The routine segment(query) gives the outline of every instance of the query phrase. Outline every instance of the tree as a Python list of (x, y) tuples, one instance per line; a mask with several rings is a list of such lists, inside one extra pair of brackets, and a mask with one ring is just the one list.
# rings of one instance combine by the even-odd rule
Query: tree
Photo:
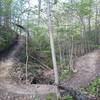
[(48, 13), (47, 11), (48, 17), (48, 30), (50, 41), (51, 50), (52, 56), (53, 65), (55, 78), (55, 84), (59, 84), (58, 71), (56, 58), (55, 51), (54, 43), (53, 34), (52, 28), (51, 17), (51, 5), (49, 0), (48, 0), (47, 4), (49, 5), (47, 5), (48, 9)]
[(41, 0), (38, 0), (38, 27), (40, 23), (40, 18), (41, 6)]
[(9, 25), (11, 22), (11, 5), (13, 1), (14, 0), (5, 0), (3, 1), (4, 7), (4, 23), (6, 27), (9, 27)]
[(0, 1), (0, 25), (2, 25), (2, 1)]

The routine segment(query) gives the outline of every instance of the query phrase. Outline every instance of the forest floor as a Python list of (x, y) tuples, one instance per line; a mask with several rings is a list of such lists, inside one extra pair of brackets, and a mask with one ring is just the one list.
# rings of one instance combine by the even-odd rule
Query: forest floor
[[(41, 99), (43, 95), (44, 98), (44, 94), (45, 95), (49, 93), (55, 93), (57, 88), (55, 87), (57, 86), (49, 85), (38, 85), (40, 84), (34, 85), (35, 84), (31, 85), (27, 84), (28, 85), (18, 84), (13, 80), (12, 79), (10, 75), (12, 74), (10, 73), (11, 69), (15, 66), (16, 63), (17, 65), (17, 59), (16, 61), (15, 55), (18, 54), (18, 53), (21, 49), (22, 47), (25, 43), (25, 39), (23, 39), (23, 37), (19, 39), (17, 44), (14, 47), (9, 53), (7, 57), (8, 58), (2, 59), (4, 60), (0, 62), (0, 100), (17, 100), (15, 99), (20, 100), (35, 100), (35, 98), (39, 98), (41, 95)], [(18, 81), (18, 80), (19, 79), (15, 80)], [(44, 100), (43, 98), (42, 100)]]
[[(25, 85), (16, 83), (11, 77), (10, 74), (11, 74), (10, 71), (15, 65), (17, 62), (15, 56), (21, 49), (23, 45), (24, 43), (25, 45), (25, 39), (21, 38), (19, 38), (18, 42), (14, 47), (9, 53), (6, 59), (2, 61), (1, 60), (0, 67), (0, 100), (36, 100), (33, 98), (39, 98), (41, 96), (42, 99), (38, 99), (40, 100), (44, 100), (43, 98), (46, 94), (53, 93), (57, 93), (57, 87), (52, 85), (45, 85), (34, 84), (30, 85), (30, 84)], [(90, 82), (92, 80), (96, 78), (96, 76), (99, 76), (100, 70), (100, 58), (99, 53), (100, 55), (100, 50), (97, 50), (93, 52), (79, 58), (77, 60), (75, 64), (75, 68), (77, 69), (77, 73), (69, 80), (65, 81), (65, 85), (69, 87), (73, 87), (74, 89), (78, 88), (82, 86), (87, 86)]]
[(77, 70), (77, 73), (72, 76), (69, 80), (65, 81), (65, 85), (71, 87), (75, 89), (77, 89), (81, 87), (87, 87), (85, 86), (89, 85), (89, 83), (97, 77), (100, 77), (100, 50), (95, 50), (94, 52), (90, 53), (87, 54), (83, 56), (78, 58), (75, 62), (74, 68)]

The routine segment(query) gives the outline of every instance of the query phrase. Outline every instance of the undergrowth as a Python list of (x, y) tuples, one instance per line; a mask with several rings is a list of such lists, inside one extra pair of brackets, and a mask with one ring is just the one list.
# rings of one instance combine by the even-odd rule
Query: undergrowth
[(87, 95), (91, 94), (98, 97), (99, 95), (100, 97), (100, 77), (98, 77), (90, 83), (87, 87), (83, 88), (81, 88), (81, 91), (87, 94)]

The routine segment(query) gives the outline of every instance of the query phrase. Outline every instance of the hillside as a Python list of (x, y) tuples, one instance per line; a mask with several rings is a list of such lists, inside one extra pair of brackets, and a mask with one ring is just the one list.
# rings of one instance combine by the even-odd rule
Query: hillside
[(100, 73), (99, 75), (100, 71), (100, 64), (99, 66), (100, 57), (99, 56), (100, 50), (96, 50), (83, 56), (78, 58), (77, 59), (75, 62), (74, 68), (77, 70), (76, 74), (73, 75), (70, 79), (65, 82), (66, 85), (70, 87), (74, 87), (72, 88), (77, 89), (81, 87), (87, 87), (91, 82), (92, 81), (95, 79), (97, 78), (95, 77), (100, 77)]
[(0, 100), (100, 100), (100, 41), (100, 0), (0, 0)]
[[(57, 91), (55, 86), (51, 85), (45, 85), (47, 84), (41, 85), (37, 84), (36, 86), (35, 84), (31, 85), (30, 84), (26, 85), (21, 83), (20, 76), (18, 79), (18, 76), (16, 76), (13, 78), (12, 74), (16, 72), (12, 72), (13, 69), (16, 68), (16, 64), (19, 65), (17, 64), (21, 62), (17, 62), (16, 57), (17, 54), (19, 54), (19, 51), (22, 50), (23, 44), (24, 46), (25, 41), (23, 37), (21, 37), (18, 39), (18, 43), (16, 44), (15, 45), (11, 50), (8, 55), (9, 56), (5, 57), (5, 60), (1, 61), (0, 62), (0, 99), (7, 100), (8, 98), (12, 99), (25, 100), (33, 100), (34, 98), (38, 98), (35, 96), (39, 95), (39, 98), (44, 98), (47, 94), (52, 93), (56, 93), (56, 91)], [(20, 81), (20, 83), (17, 82)], [(19, 74), (18, 72), (17, 75)]]
[[(12, 70), (16, 68), (17, 66), (15, 65), (21, 62), (17, 62), (16, 58), (16, 54), (21, 53), (18, 51), (22, 50), (22, 48), (25, 42), (25, 39), (22, 37), (21, 36), (18, 40), (18, 42), (11, 50), (8, 55), (7, 58), (5, 56), (5, 61), (2, 61), (0, 65), (0, 97), (1, 98), (4, 100), (6, 100), (2, 97), (5, 96), (5, 98), (15, 99), (15, 98), (19, 100), (23, 99), (32, 100), (34, 98), (36, 98), (36, 95), (40, 95), (37, 97), (44, 99), (47, 94), (52, 93), (56, 93), (57, 91), (55, 86), (51, 85), (42, 85), (36, 84), (38, 85), (33, 84), (33, 85), (30, 84), (26, 85), (21, 83), (20, 77), (16, 76), (13, 78), (12, 74), (16, 72), (12, 72)], [(81, 86), (87, 86), (92, 80), (96, 78), (97, 74), (99, 74), (100, 72), (96, 69), (99, 69), (99, 66), (95, 65), (99, 62), (97, 62), (99, 59), (98, 55), (100, 51), (98, 50), (91, 53), (90, 53), (82, 57), (78, 58), (78, 59), (75, 64), (76, 64), (76, 68), (78, 71), (71, 79), (66, 81), (64, 85), (71, 88), (77, 89)], [(17, 75), (20, 74), (21, 71), (19, 69), (19, 73), (17, 70)], [(36, 92), (37, 90), (37, 94), (35, 94)], [(17, 82), (20, 81), (20, 83)]]
[(15, 41), (16, 43), (17, 34), (18, 33), (16, 33), (12, 30), (9, 28), (3, 27), (5, 26), (0, 26), (0, 52), (1, 52), (8, 49), (10, 46), (14, 44)]

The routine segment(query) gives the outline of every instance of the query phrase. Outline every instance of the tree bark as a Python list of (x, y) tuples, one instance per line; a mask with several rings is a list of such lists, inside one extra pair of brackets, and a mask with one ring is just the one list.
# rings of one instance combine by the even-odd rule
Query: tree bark
[[(1, 14), (0, 15), (0, 25), (2, 25), (2, 16), (1, 18), (2, 14)], [(0, 5), (1, 13), (2, 13), (2, 2), (0, 0)]]
[(51, 50), (52, 58), (53, 65), (55, 78), (55, 84), (59, 84), (58, 71), (56, 57), (55, 52), (54, 41), (52, 31), (51, 17), (51, 5), (49, 0), (48, 0), (47, 4), (49, 5), (47, 5), (48, 9), (48, 13), (47, 11), (48, 17), (48, 30), (50, 41)]
[(41, 5), (41, 0), (38, 0), (38, 8), (39, 6), (38, 11), (38, 27), (40, 23), (40, 17)]

